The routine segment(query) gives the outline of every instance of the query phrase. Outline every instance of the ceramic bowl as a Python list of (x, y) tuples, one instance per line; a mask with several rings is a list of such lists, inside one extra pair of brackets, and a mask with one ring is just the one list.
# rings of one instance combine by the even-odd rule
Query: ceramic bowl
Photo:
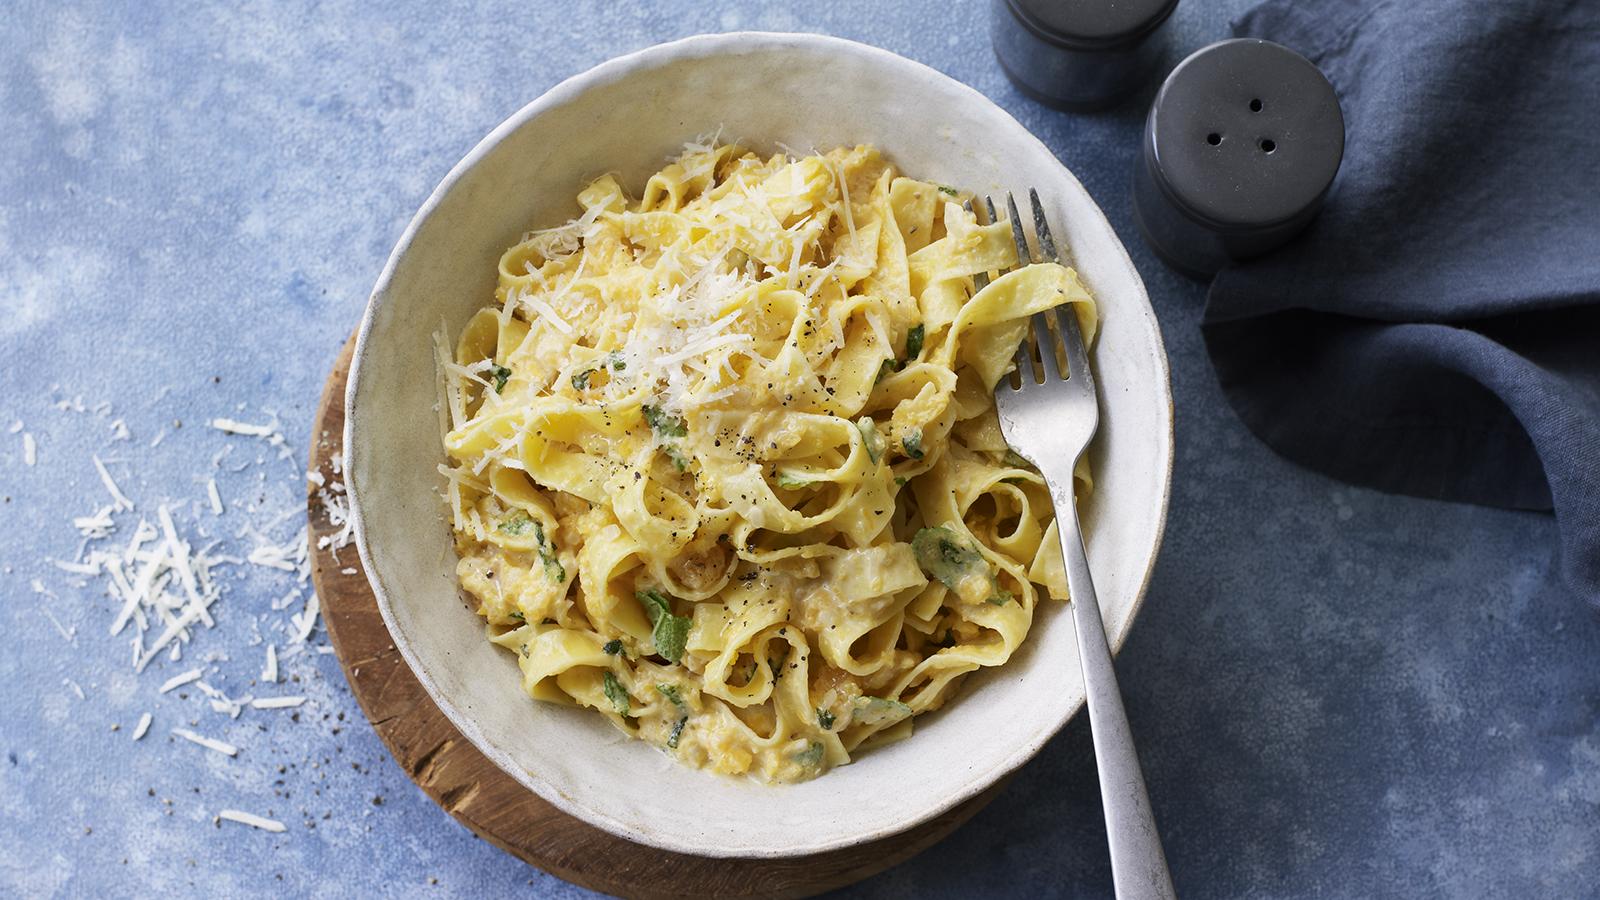
[(394, 642), (435, 703), (484, 754), (534, 792), (566, 812), (622, 837), (669, 850), (708, 856), (779, 857), (816, 853), (880, 838), (917, 825), (977, 794), (1031, 758), (1084, 703), (1073, 624), (1066, 606), (1046, 601), (1024, 646), (1006, 666), (972, 676), (946, 710), (919, 718), (913, 738), (873, 750), (809, 783), (772, 787), (681, 767), (652, 746), (626, 739), (594, 712), (533, 702), (522, 691), (513, 657), (486, 642), (480, 620), (458, 599), (437, 466), (442, 460), (430, 337), (443, 321), (454, 332), (493, 295), (497, 257), (529, 228), (559, 224), (576, 214), (574, 195), (590, 178), (611, 171), (633, 192), (689, 139), (712, 132), (762, 151), (874, 143), (905, 173), (983, 193), (1038, 189), (1086, 284), (1100, 301), (1104, 323), (1096, 350), (1103, 420), (1092, 454), (1097, 488), (1084, 504), (1089, 555), (1113, 648), (1121, 645), (1141, 600), (1163, 534), (1172, 456), (1171, 395), (1160, 332), (1139, 275), (1109, 224), (1082, 186), (1042, 143), (981, 94), (921, 64), (854, 42), (815, 35), (741, 33), (687, 38), (615, 59), (558, 85), (499, 126), (454, 167), (412, 220), (376, 284), (363, 318), (348, 386), (346, 452), (357, 545)]

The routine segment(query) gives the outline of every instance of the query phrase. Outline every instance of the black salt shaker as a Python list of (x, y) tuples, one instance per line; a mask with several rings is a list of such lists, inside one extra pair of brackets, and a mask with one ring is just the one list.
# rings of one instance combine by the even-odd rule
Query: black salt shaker
[(1026, 95), (1058, 108), (1074, 111), (1088, 111), (1110, 107), (1136, 91), (1148, 78), (1162, 54), (1166, 23), (1179, 0), (993, 0), (991, 38), (1000, 65), (1012, 82)]
[(1149, 110), (1134, 186), (1136, 218), (1148, 244), (1170, 266), (1196, 278), (1207, 278), (1226, 265), (1268, 252), (1297, 235), (1319, 212), (1343, 158), (1344, 121), (1335, 90), (1314, 64), (1282, 45), (1258, 39), (1236, 39), (1213, 44), (1192, 54), (1171, 72)]

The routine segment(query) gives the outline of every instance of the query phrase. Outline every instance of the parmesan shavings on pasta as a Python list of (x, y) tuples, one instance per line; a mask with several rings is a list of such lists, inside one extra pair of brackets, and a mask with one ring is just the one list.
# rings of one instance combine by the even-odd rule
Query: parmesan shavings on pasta
[(1029, 316), (1069, 303), (1092, 341), (1095, 304), (1072, 270), (1052, 263), (1018, 266), (1009, 222), (981, 225), (937, 183), (903, 177), (871, 147), (764, 157), (711, 140), (692, 143), (630, 197), (612, 175), (596, 179), (578, 194), (581, 216), (558, 228), (531, 231), (500, 257), (497, 290), (455, 335), (443, 326), (434, 336), (444, 499), (455, 536), (458, 581), (487, 623), (489, 639), (512, 654), (530, 696), (584, 706), (685, 764), (771, 782), (812, 779), (872, 745), (910, 736), (916, 716), (942, 707), (969, 672), (1004, 664), (1024, 640), (1043, 597), (1067, 597), (1050, 495), (1040, 475), (1014, 459), (999, 434), (989, 390), (1007, 371)]

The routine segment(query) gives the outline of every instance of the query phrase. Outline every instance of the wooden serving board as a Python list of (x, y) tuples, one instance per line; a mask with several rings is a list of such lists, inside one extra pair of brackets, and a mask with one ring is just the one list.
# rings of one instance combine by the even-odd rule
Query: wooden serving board
[[(397, 763), (426, 794), (475, 834), (534, 866), (583, 887), (628, 898), (747, 897), (804, 897), (849, 884), (901, 863), (944, 838), (990, 801), (1006, 785), (1004, 781), (960, 806), (916, 828), (876, 842), (813, 856), (781, 859), (716, 859), (669, 852), (630, 842), (566, 814), (526, 789), (482, 755), (449, 721), (428, 696), (391, 641), (354, 546), (342, 550), (337, 561), (326, 551), (314, 552), (313, 580), (331, 641), (360, 706)], [(346, 344), (325, 385), (313, 427), (310, 466), (331, 483), (336, 478), (331, 459), (343, 449), (345, 390), (355, 337)], [(314, 549), (320, 537), (337, 533), (315, 491), (308, 488), (310, 543)]]

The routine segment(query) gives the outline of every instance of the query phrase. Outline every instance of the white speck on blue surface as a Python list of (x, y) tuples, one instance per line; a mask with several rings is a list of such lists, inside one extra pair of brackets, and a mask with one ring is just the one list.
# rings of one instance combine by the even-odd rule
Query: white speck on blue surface
[[(45, 559), (71, 557), (78, 539), (68, 520), (105, 503), (94, 452), (143, 508), (170, 501), (182, 526), (215, 535), (304, 501), (297, 474), (320, 387), (395, 239), (436, 182), (485, 132), (554, 83), (612, 56), (699, 31), (756, 28), (828, 32), (889, 48), (970, 83), (1012, 112), (1057, 152), (1106, 211), (1147, 281), (1171, 354), (1178, 430), (1171, 516), (1162, 558), (1119, 668), (1176, 881), (1184, 897), (1594, 896), (1600, 862), (1600, 624), (1551, 577), (1553, 523), (1545, 517), (1382, 496), (1293, 468), (1253, 440), (1226, 409), (1196, 329), (1205, 289), (1162, 269), (1140, 242), (1129, 211), (1129, 180), (1151, 84), (1129, 105), (1098, 116), (1061, 115), (1022, 98), (1001, 76), (988, 49), (988, 3), (474, 3), (48, 3), (23, 1), (0, 16), (0, 342), (7, 421), (22, 420), (38, 445), (37, 466), (25, 467), (20, 434), (0, 445), (0, 627), (11, 639), (0, 670), (0, 894), (30, 897), (142, 894), (181, 896), (501, 896), (531, 886), (542, 897), (586, 895), (474, 838), (407, 781), (363, 719), (333, 658), (314, 652), (282, 660), (281, 694), (307, 697), (302, 708), (217, 716), (199, 691), (155, 694), (164, 678), (199, 664), (227, 697), (261, 694), (262, 643), (289, 639), (259, 628), (300, 608), (272, 573), (228, 570), (215, 632), (201, 631), (183, 659), (134, 678), (122, 643), (95, 640), (115, 612), (95, 588), (73, 588)], [(844, 892), (847, 896), (956, 898), (1010, 891), (1060, 897), (1108, 897), (1109, 872), (1086, 722), (1076, 720), (990, 807), (936, 850)], [(1167, 61), (1221, 37), (1250, 0), (1180, 4)], [(286, 463), (205, 426), (215, 416), (265, 421), (273, 411), (297, 457)], [(218, 809), (238, 808), (285, 822), (284, 835), (214, 825)], [(169, 728), (189, 728), (241, 747), (237, 758), (173, 743)], [(61, 597), (51, 611), (78, 639), (65, 645), (28, 586), (37, 577)], [(215, 475), (228, 501), (224, 517), (211, 515), (204, 479)], [(158, 724), (138, 743), (119, 735), (149, 709)]]

